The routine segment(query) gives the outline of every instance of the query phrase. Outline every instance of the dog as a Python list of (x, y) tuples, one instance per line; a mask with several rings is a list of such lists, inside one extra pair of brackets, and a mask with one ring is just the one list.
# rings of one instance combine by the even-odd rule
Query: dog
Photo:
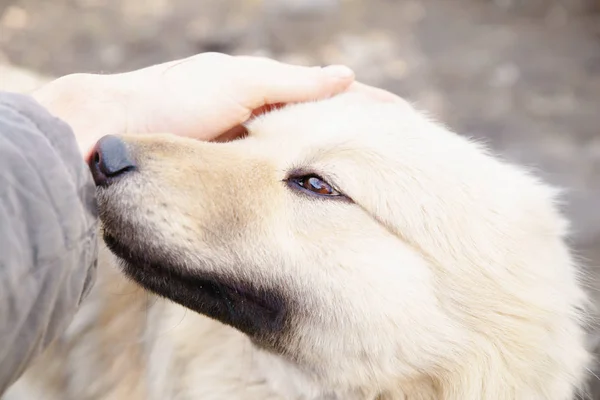
[(96, 184), (104, 240), (96, 285), (69, 329), (10, 390), (6, 399), (161, 399), (454, 400), (570, 400), (583, 393), (591, 358), (585, 342), (585, 328), (589, 314), (582, 273), (567, 243), (568, 223), (559, 210), (560, 193), (527, 171), (496, 156), (482, 144), (455, 133), (408, 102), (379, 102), (356, 93), (346, 93), (326, 100), (288, 105), (251, 120), (245, 137), (223, 143), (197, 141), (168, 134), (108, 136), (99, 141), (90, 165)]

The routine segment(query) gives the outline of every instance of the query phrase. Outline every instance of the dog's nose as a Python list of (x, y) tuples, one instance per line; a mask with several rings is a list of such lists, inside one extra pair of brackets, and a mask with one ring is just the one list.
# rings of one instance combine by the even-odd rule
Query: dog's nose
[(89, 165), (92, 175), (97, 186), (108, 186), (115, 178), (135, 169), (135, 164), (124, 141), (115, 136), (107, 135), (100, 139), (95, 146), (93, 150), (89, 161)]

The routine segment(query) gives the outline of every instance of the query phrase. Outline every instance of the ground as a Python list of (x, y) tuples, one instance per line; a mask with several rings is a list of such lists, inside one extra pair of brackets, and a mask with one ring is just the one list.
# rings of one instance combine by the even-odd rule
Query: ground
[[(0, 81), (12, 79), (2, 72), (2, 64), (11, 63), (50, 76), (83, 71), (104, 73), (128, 70), (205, 51), (263, 55), (298, 64), (324, 64), (344, 63), (355, 69), (359, 80), (385, 88), (415, 101), (458, 132), (485, 140), (504, 157), (532, 166), (550, 182), (567, 189), (565, 210), (573, 221), (573, 243), (592, 273), (591, 290), (599, 305), (600, 265), (600, 16), (598, 0), (174, 0), (0, 0)], [(595, 396), (600, 400), (600, 385)]]

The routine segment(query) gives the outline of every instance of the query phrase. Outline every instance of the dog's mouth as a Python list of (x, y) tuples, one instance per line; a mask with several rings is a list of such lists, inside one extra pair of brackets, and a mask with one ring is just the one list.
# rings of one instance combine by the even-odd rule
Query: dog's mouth
[(146, 289), (158, 295), (169, 299), (187, 308), (231, 326), (245, 333), (256, 343), (264, 347), (276, 347), (286, 326), (287, 307), (284, 296), (276, 290), (267, 290), (250, 283), (212, 273), (191, 271), (182, 267), (166, 257), (158, 257), (151, 252), (134, 251), (115, 236), (105, 231), (104, 240), (110, 250), (121, 260), (124, 273)]

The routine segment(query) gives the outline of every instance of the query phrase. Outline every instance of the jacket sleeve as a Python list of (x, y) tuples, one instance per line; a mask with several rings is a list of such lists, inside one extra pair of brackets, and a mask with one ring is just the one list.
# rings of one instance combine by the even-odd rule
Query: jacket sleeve
[(81, 301), (94, 283), (97, 258), (97, 217), (94, 183), (79, 151), (72, 131), (66, 124), (51, 115), (30, 97), (18, 94), (0, 92), (0, 396), (24, 371), (32, 360), (66, 329)]

